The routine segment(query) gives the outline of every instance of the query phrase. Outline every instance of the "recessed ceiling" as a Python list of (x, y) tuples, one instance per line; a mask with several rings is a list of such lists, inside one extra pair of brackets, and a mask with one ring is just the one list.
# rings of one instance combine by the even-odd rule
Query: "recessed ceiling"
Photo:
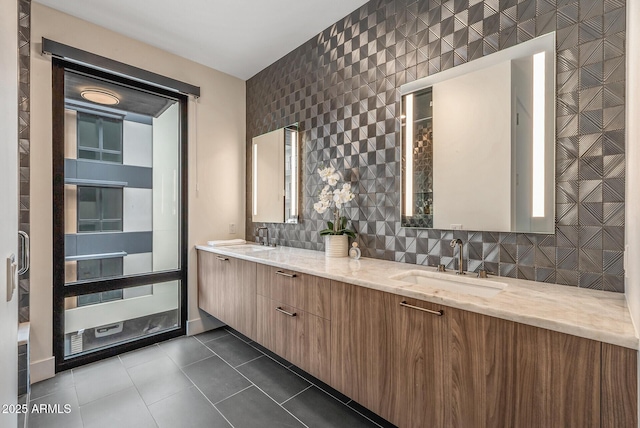
[[(170, 99), (106, 81), (66, 71), (65, 74), (65, 101), (77, 104), (85, 105), (94, 108), (95, 110), (112, 111), (116, 110), (125, 113), (132, 113), (149, 117), (158, 117), (170, 106), (176, 102)], [(111, 94), (118, 100), (118, 104), (107, 108), (100, 104), (93, 103), (87, 100), (82, 96), (82, 92), (95, 90)]]
[(37, 0), (37, 2), (188, 59), (245, 80), (251, 77), (328, 27), (366, 3), (365, 0), (168, 0), (143, 1), (117, 0)]

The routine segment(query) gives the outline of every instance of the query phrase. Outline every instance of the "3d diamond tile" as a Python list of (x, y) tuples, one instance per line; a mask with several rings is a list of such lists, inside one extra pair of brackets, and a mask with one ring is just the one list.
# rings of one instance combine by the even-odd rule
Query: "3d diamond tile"
[[(407, 2), (402, 0), (370, 1), (247, 81), (247, 147), (255, 136), (294, 122), (300, 122), (303, 146), (302, 221), (299, 225), (268, 225), (278, 230), (278, 244), (323, 249), (323, 243), (317, 231), (326, 220), (312, 209), (320, 186), (314, 170), (322, 163), (336, 165), (354, 186), (357, 204), (346, 211), (358, 231), (363, 255), (420, 264), (456, 264), (447, 240), (463, 235), (467, 269), (487, 268), (500, 275), (621, 292), (625, 287), (617, 256), (624, 248), (625, 113), (625, 0), (464, 0)], [(400, 201), (400, 85), (456, 66), (556, 30), (557, 58), (556, 235), (537, 235), (533, 240), (522, 234), (505, 236), (488, 230), (457, 233), (427, 229), (425, 233), (401, 228)], [(417, 144), (418, 160), (423, 176), (418, 178), (419, 186), (429, 187), (428, 171), (433, 161), (426, 146)], [(249, 240), (255, 227), (247, 213), (246, 233)], [(252, 192), (247, 189), (247, 207)]]

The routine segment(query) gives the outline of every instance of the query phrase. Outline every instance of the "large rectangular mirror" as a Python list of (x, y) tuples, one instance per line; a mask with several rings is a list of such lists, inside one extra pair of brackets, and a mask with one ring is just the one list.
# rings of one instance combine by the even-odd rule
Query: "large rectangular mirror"
[(298, 223), (299, 201), (299, 155), (298, 126), (295, 124), (252, 138), (252, 195), (253, 199), (252, 216), (252, 222), (281, 223)]
[(555, 33), (551, 33), (402, 86), (402, 184), (403, 188), (402, 225), (408, 227), (538, 233), (554, 233), (555, 201)]

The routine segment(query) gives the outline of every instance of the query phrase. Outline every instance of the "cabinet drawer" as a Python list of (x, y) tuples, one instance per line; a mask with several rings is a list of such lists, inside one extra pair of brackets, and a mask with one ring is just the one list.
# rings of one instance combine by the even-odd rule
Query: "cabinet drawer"
[(257, 277), (258, 279), (257, 290), (258, 294), (287, 305), (292, 306), (306, 312), (330, 320), (330, 281), (327, 279), (270, 266), (258, 265)]
[(329, 320), (311, 314), (292, 306), (258, 295), (257, 307), (258, 311), (258, 342), (275, 353), (316, 377), (326, 382), (330, 381), (330, 338), (331, 328)]

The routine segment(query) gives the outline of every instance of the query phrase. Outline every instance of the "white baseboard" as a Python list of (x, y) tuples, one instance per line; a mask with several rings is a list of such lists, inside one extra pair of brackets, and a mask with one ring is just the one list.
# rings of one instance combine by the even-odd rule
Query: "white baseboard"
[(187, 322), (187, 336), (195, 335), (206, 331), (224, 326), (225, 324), (216, 318), (205, 314), (200, 312), (200, 317), (195, 319), (189, 320)]
[(33, 362), (30, 365), (30, 378), (31, 384), (47, 379), (51, 378), (55, 376), (55, 357), (50, 357), (48, 358)]

